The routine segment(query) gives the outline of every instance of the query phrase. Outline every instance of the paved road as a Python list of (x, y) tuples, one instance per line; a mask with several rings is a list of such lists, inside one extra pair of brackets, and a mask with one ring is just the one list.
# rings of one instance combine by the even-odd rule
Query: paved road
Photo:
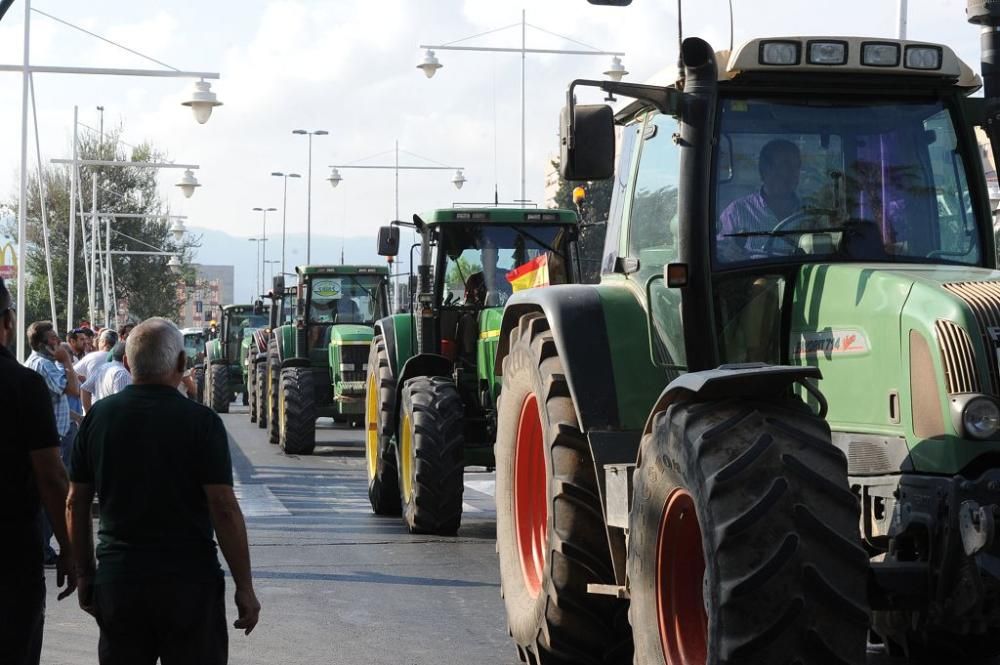
[[(244, 408), (234, 407), (234, 413), (223, 417), (230, 434), (237, 490), (248, 523), (255, 582), (262, 605), (261, 623), (249, 638), (231, 630), (231, 662), (235, 665), (363, 664), (382, 665), (513, 665), (518, 662), (506, 632), (494, 547), (493, 476), (483, 472), (466, 474), (466, 513), (457, 539), (407, 535), (399, 519), (372, 516), (367, 500), (362, 433), (321, 420), (316, 453), (307, 457), (285, 456), (248, 419)], [(50, 573), (48, 612), (42, 663), (57, 665), (89, 665), (96, 662), (97, 629), (92, 620), (76, 607), (75, 599), (57, 603)], [(890, 665), (891, 661), (872, 653), (869, 665)], [(235, 618), (229, 588), (229, 617)]]

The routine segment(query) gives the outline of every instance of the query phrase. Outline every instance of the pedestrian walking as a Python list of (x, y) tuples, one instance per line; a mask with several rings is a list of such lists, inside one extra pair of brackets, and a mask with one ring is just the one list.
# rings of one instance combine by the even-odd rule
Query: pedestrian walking
[(87, 354), (87, 336), (82, 328), (76, 328), (66, 333), (66, 341), (71, 349), (74, 363), (82, 359)]
[(38, 665), (40, 658), (44, 617), (45, 591), (41, 519), (42, 505), (48, 515), (60, 547), (56, 584), (66, 587), (59, 595), (60, 600), (74, 592), (75, 582), (64, 511), (67, 493), (67, 476), (59, 455), (59, 437), (46, 383), (38, 374), (19, 365), (8, 348), (15, 338), (16, 315), (9, 293), (0, 277), (0, 418), (8, 429), (0, 440), (0, 528), (4, 540), (0, 552), (0, 661), (14, 665)]
[[(98, 653), (101, 664), (153, 665), (159, 657), (163, 665), (198, 663), (207, 665), (227, 663), (228, 649), (223, 577), (212, 529), (236, 585), (235, 602), (239, 617), (233, 625), (249, 633), (257, 623), (260, 607), (253, 588), (245, 524), (232, 487), (232, 470), (226, 431), (219, 416), (209, 409), (181, 396), (177, 389), (186, 364), (182, 333), (166, 319), (154, 318), (141, 322), (127, 339), (126, 353), (134, 384), (94, 405), (83, 423), (73, 454), (67, 511), (71, 542), (74, 546), (80, 606), (96, 618), (100, 631)], [(100, 526), (95, 563), (90, 505), (96, 492), (100, 502)]]
[(132, 383), (131, 374), (126, 363), (126, 345), (119, 341), (109, 353), (110, 360), (96, 369), (92, 374), (81, 386), (81, 390), (84, 409), (88, 412), (97, 401), (120, 392)]
[[(60, 438), (60, 454), (64, 465), (68, 465), (70, 451), (76, 432), (68, 396), (79, 397), (79, 382), (72, 365), (72, 357), (66, 347), (62, 346), (51, 322), (41, 321), (30, 324), (27, 332), (28, 342), (32, 351), (25, 363), (27, 367), (35, 371), (45, 380), (55, 418), (57, 432)], [(43, 518), (43, 533), (46, 564), (56, 563), (56, 553), (51, 546), (52, 527), (48, 520)]]
[(89, 353), (81, 360), (74, 365), (74, 369), (79, 376), (85, 381), (102, 365), (108, 362), (109, 355), (112, 349), (118, 341), (118, 334), (114, 331), (109, 329), (102, 331), (98, 339), (98, 349)]

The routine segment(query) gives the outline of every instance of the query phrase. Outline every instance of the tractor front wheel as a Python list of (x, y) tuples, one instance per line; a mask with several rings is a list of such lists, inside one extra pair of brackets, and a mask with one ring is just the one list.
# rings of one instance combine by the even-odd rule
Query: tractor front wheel
[(269, 399), (267, 379), (267, 365), (265, 361), (259, 361), (254, 366), (254, 374), (253, 378), (255, 385), (255, 390), (257, 405), (257, 424), (258, 428), (263, 429), (267, 428), (268, 418), (268, 407)]
[(464, 405), (453, 382), (445, 377), (417, 377), (407, 381), (403, 386), (399, 428), (398, 463), (403, 517), (409, 532), (450, 536), (457, 532), (461, 522), (464, 485), (464, 436), (463, 429)]
[(870, 617), (867, 602), (868, 561), (858, 535), (859, 503), (848, 487), (846, 457), (831, 443), (828, 425), (797, 401), (773, 402), (735, 399), (721, 402), (677, 403), (655, 417), (653, 428), (642, 440), (634, 481), (627, 566), (631, 601), (629, 612), (637, 662), (650, 665), (703, 665), (707, 663), (773, 664), (779, 663), (863, 665)]
[(401, 515), (401, 505), (396, 458), (392, 443), (395, 394), (396, 383), (392, 373), (383, 337), (379, 334), (372, 342), (368, 363), (368, 375), (366, 383), (365, 408), (365, 430), (368, 494), (373, 513), (380, 515)]
[[(595, 470), (587, 440), (580, 430), (562, 364), (546, 319), (539, 313), (522, 315), (519, 326), (510, 333), (510, 354), (503, 360), (503, 383), (499, 402), (496, 458), (497, 542), (502, 589), (509, 629), (523, 661), (539, 665), (587, 665), (632, 663), (622, 602), (609, 597), (588, 594), (588, 583), (613, 584), (614, 576)], [(615, 626), (616, 614), (622, 618)]]
[(279, 444), (279, 429), (278, 402), (279, 398), (281, 365), (278, 353), (276, 341), (272, 338), (269, 342), (268, 348), (267, 365), (267, 423), (268, 441), (273, 444)]
[(210, 395), (209, 394), (211, 408), (219, 414), (224, 414), (229, 412), (229, 407), (232, 396), (229, 389), (229, 369), (227, 365), (223, 364), (210, 365), (209, 375)]
[(302, 367), (284, 368), (280, 375), (279, 416), (279, 445), (286, 454), (308, 455), (313, 452), (315, 445), (316, 404), (313, 388), (313, 378), (309, 368)]
[(254, 369), (255, 365), (251, 363), (248, 367), (247, 378), (247, 390), (249, 397), (249, 415), (251, 423), (257, 422), (258, 417), (259, 403), (260, 403), (256, 387)]

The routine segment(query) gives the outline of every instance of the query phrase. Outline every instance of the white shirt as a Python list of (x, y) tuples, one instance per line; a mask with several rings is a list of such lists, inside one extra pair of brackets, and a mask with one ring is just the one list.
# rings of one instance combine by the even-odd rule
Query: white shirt
[(108, 362), (109, 352), (97, 350), (87, 354), (73, 366), (75, 372), (79, 375), (83, 376), (85, 380), (90, 378), (91, 374), (95, 373), (100, 367)]
[(104, 364), (90, 377), (83, 384), (82, 389), (86, 390), (93, 395), (92, 403), (95, 403), (101, 399), (116, 394), (132, 383), (131, 375), (121, 362), (112, 361)]

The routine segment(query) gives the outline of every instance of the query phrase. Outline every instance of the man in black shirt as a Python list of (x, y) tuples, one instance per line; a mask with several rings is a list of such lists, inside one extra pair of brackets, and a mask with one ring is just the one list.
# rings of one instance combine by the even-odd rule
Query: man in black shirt
[(0, 530), (5, 540), (0, 550), (0, 661), (17, 665), (38, 665), (41, 651), (45, 592), (41, 516), (41, 506), (44, 505), (60, 547), (57, 569), (57, 584), (67, 586), (58, 599), (69, 596), (75, 588), (64, 511), (67, 489), (66, 472), (60, 457), (59, 438), (46, 384), (40, 375), (18, 364), (8, 347), (14, 338), (16, 327), (15, 311), (4, 282), (0, 278), (0, 419), (10, 428), (0, 440)]
[[(94, 404), (81, 426), (73, 452), (70, 494), (67, 506), (82, 608), (96, 617), (100, 629), (99, 656), (101, 664), (153, 665), (159, 657), (163, 665), (194, 663), (209, 665), (227, 663), (228, 644), (223, 577), (213, 538), (213, 529), (236, 586), (235, 602), (240, 616), (234, 625), (249, 633), (256, 624), (260, 607), (253, 589), (245, 525), (234, 491), (227, 435), (221, 419), (210, 409), (185, 398), (176, 390), (187, 364), (182, 335), (172, 322), (156, 318), (144, 321), (130, 333), (125, 349), (134, 384)], [(101, 505), (96, 571), (89, 506), (96, 491)]]

